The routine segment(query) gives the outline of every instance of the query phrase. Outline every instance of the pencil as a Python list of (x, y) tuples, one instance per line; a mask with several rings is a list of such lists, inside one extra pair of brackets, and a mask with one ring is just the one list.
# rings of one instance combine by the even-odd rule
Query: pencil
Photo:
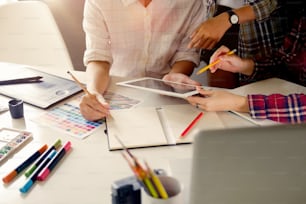
[(157, 192), (154, 187), (147, 175), (145, 171), (140, 165), (135, 162), (135, 157), (133, 158), (135, 165), (133, 164), (132, 163), (124, 153), (125, 152), (122, 152), (122, 156), (125, 158), (136, 177), (141, 184), (152, 197), (157, 198), (159, 197)]
[(159, 194), (162, 199), (168, 199), (168, 194), (165, 189), (163, 185), (157, 175), (152, 170), (146, 162), (145, 161), (146, 166), (150, 176), (151, 176), (152, 181), (156, 188)]
[[(90, 93), (87, 89), (70, 71), (67, 71), (67, 72), (72, 78), (81, 88), (86, 94), (90, 96), (94, 96), (94, 95)], [(106, 102), (103, 97), (99, 97), (102, 95), (97, 95), (96, 98), (100, 103), (105, 104)], [(109, 117), (112, 117), (110, 114)]]
[(20, 78), (16, 79), (12, 79), (8, 80), (0, 81), (0, 85), (10, 85), (14, 84), (29, 83), (34, 83), (43, 82), (40, 80), (44, 77), (40, 76), (36, 76), (34, 77)]
[(185, 137), (186, 135), (192, 128), (199, 120), (203, 115), (203, 112), (200, 112), (196, 117), (187, 127), (181, 134), (181, 137)]
[[(202, 68), (197, 72), (197, 76), (198, 75), (204, 72), (213, 66), (217, 64), (222, 60), (219, 59), (217, 60), (214, 62), (213, 62)], [(236, 49), (233, 49), (235, 50), (230, 51), (227, 53), (225, 54), (227, 55), (231, 55), (235, 53), (236, 51)]]
[(81, 88), (86, 94), (91, 95), (92, 95), (82, 83), (69, 71), (66, 72), (72, 77), (72, 78)]

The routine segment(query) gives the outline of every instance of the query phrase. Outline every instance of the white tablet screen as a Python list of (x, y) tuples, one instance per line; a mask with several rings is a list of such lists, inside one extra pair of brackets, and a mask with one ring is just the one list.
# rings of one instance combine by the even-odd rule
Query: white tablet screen
[(151, 79), (147, 78), (149, 79), (138, 80), (140, 81), (129, 82), (128, 84), (138, 86), (154, 89), (160, 90), (173, 92), (178, 93), (182, 93), (182, 94), (190, 92), (195, 90), (195, 87), (190, 85), (183, 84), (166, 81), (161, 80)]
[(180, 97), (185, 97), (196, 93), (196, 87), (192, 85), (185, 84), (167, 81), (162, 80), (153, 78), (141, 78), (134, 80), (117, 83), (120, 85), (128, 86), (130, 87), (139, 88), (164, 94), (169, 95)]

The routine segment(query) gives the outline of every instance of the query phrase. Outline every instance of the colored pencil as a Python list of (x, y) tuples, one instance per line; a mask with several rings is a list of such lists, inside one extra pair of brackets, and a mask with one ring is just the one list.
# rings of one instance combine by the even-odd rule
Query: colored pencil
[(195, 119), (194, 117), (194, 119), (187, 127), (181, 134), (181, 137), (185, 137), (187, 134), (192, 128), (200, 119), (203, 115), (203, 112), (200, 112), (196, 117)]
[[(217, 61), (210, 63), (212, 64), (209, 64), (206, 66), (200, 69), (197, 73), (197, 75), (198, 75), (204, 72), (213, 66), (221, 62), (221, 60), (220, 59), (216, 60)], [(227, 54), (226, 52), (226, 55), (231, 55), (235, 53), (236, 51), (236, 49), (235, 49), (231, 51), (230, 50)]]

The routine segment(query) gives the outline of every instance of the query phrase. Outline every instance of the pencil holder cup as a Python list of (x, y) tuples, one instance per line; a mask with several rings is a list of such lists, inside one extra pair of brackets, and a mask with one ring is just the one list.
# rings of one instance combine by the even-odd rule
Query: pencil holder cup
[(23, 101), (24, 100), (14, 99), (13, 99), (8, 102), (10, 113), (12, 118), (16, 119), (21, 118), (24, 116)]
[(183, 187), (183, 186), (176, 178), (169, 176), (158, 176), (166, 191), (168, 195), (168, 198), (166, 199), (160, 198), (156, 198), (152, 197), (150, 193), (148, 193), (143, 187), (142, 190), (141, 196), (142, 198), (142, 204), (184, 204)]

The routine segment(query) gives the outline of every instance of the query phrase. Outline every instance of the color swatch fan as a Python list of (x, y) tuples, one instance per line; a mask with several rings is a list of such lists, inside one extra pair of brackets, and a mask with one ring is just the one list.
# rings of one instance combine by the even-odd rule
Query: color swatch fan
[[(96, 130), (101, 127), (105, 120), (103, 119), (96, 121), (88, 121), (80, 114), (79, 104), (82, 96), (75, 98), (66, 103), (57, 106), (32, 119), (33, 121), (38, 123), (42, 125), (57, 129), (62, 132), (80, 139), (82, 139), (92, 134)], [(134, 99), (117, 94), (111, 92), (107, 92), (104, 97), (111, 107), (111, 109), (122, 109), (131, 108), (140, 102)]]

